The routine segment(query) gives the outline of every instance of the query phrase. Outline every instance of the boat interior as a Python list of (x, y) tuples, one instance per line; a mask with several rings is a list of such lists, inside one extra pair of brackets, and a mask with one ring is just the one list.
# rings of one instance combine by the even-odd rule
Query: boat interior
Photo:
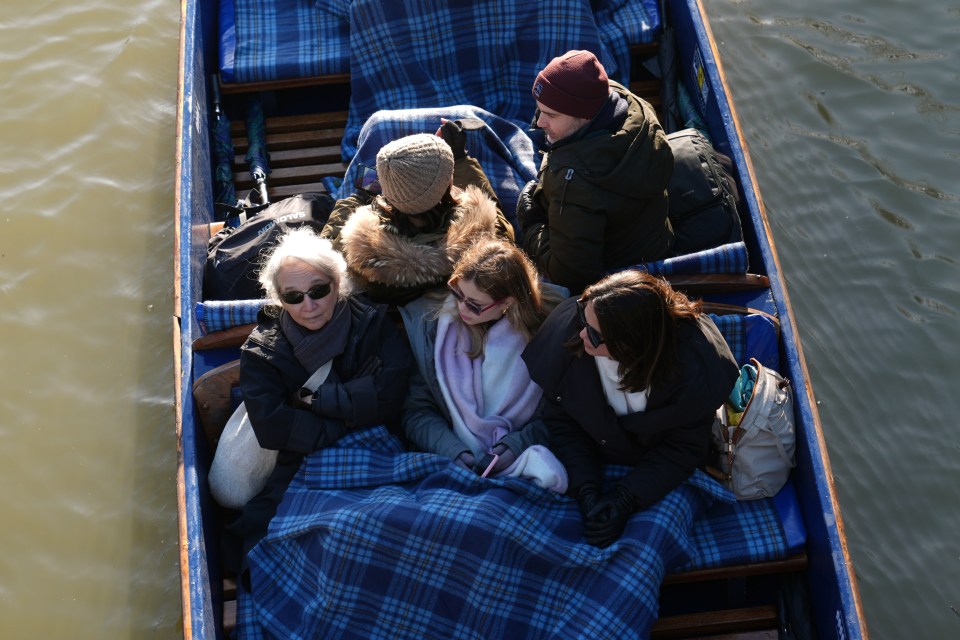
[[(328, 191), (344, 177), (347, 168), (341, 148), (348, 122), (351, 99), (351, 73), (342, 60), (321, 60), (314, 70), (291, 72), (288, 77), (260, 79), (255, 71), (241, 73), (233, 66), (241, 57), (237, 43), (240, 27), (227, 28), (239, 18), (230, 14), (234, 3), (226, 2), (221, 10), (221, 57), (215, 78), (222, 110), (230, 120), (234, 153), (231, 169), (237, 194), (242, 197), (256, 187), (247, 164), (249, 138), (243, 114), (248, 100), (258, 100), (266, 116), (265, 143), (270, 155), (269, 197), (272, 202), (299, 193)], [(769, 558), (722, 560), (668, 574), (661, 589), (660, 616), (653, 630), (653, 638), (777, 639), (787, 616), (802, 617), (807, 567), (806, 537), (797, 499), (789, 485), (774, 507), (789, 544)], [(194, 342), (193, 398), (211, 457), (223, 426), (239, 400), (238, 349), (254, 325), (252, 317), (224, 326), (204, 325), (205, 330)], [(720, 317), (730, 317), (731, 331), (740, 331), (748, 345), (756, 346), (758, 334), (779, 359), (777, 311), (771, 300), (767, 275), (747, 269), (732, 273), (665, 273), (675, 287), (713, 303), (706, 309)], [(663, 82), (649, 70), (655, 66), (661, 47), (660, 39), (629, 44), (630, 89), (663, 113)], [(236, 621), (236, 585), (233, 577), (219, 569), (215, 545), (208, 545), (218, 627), (229, 636)], [(225, 512), (221, 512), (205, 524), (212, 540)], [(748, 250), (756, 239), (745, 238)], [(233, 48), (237, 55), (224, 55)]]

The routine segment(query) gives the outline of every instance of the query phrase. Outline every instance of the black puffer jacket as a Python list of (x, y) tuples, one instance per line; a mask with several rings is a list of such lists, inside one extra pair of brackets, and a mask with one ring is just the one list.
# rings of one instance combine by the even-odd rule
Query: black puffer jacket
[(563, 345), (576, 337), (580, 330), (573, 298), (557, 307), (525, 350), (523, 356), (532, 378), (543, 388), (545, 403), (543, 418), (550, 430), (551, 447), (568, 471), (571, 496), (586, 482), (601, 483), (601, 465), (606, 462), (632, 466), (633, 470), (619, 482), (634, 496), (638, 510), (648, 507), (681, 483), (705, 460), (710, 446), (713, 417), (735, 384), (739, 369), (724, 339), (708, 316), (702, 315), (695, 321), (684, 321), (680, 326), (677, 347), (681, 373), (678, 379), (659, 382), (651, 389), (645, 411), (618, 417), (607, 402), (594, 358), (590, 356), (580, 357)]
[[(311, 376), (296, 358), (291, 344), (281, 330), (277, 307), (267, 307), (258, 318), (259, 323), (243, 346), (241, 351), (240, 384), (249, 418), (261, 447), (279, 450), (276, 467), (263, 490), (248, 503), (230, 529), (242, 546), (242, 558), (263, 537), (286, 489), (307, 454), (334, 443), (351, 430), (375, 425), (396, 423), (407, 389), (412, 357), (405, 340), (394, 321), (387, 315), (386, 306), (373, 304), (364, 295), (349, 296), (345, 301), (351, 314), (351, 327), (344, 352), (335, 358), (328, 380), (318, 389), (313, 411), (295, 408), (288, 400)], [(356, 375), (372, 357), (380, 358), (381, 366), (371, 375)]]
[(578, 294), (588, 285), (598, 281), (605, 272), (667, 257), (673, 245), (673, 232), (667, 217), (668, 209), (667, 187), (673, 171), (673, 155), (652, 106), (615, 82), (610, 82), (614, 93), (597, 116), (577, 133), (554, 144), (544, 158), (529, 209), (518, 206), (523, 248), (550, 279)]

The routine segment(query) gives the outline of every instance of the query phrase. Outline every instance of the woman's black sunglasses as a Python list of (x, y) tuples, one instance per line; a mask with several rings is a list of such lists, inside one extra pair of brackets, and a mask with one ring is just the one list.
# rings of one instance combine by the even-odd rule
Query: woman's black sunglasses
[(466, 299), (463, 293), (454, 285), (447, 284), (452, 295), (470, 311), (473, 315), (478, 316), (483, 314), (488, 310), (501, 303), (503, 299), (494, 301), (488, 305), (482, 307), (471, 301)]
[(578, 319), (580, 323), (586, 330), (587, 336), (591, 344), (595, 348), (600, 347), (605, 341), (604, 339), (598, 330), (588, 324), (587, 321), (584, 310), (586, 302), (582, 299), (578, 299), (576, 302), (577, 312)]
[(280, 299), (286, 304), (295, 305), (302, 303), (305, 295), (310, 297), (313, 300), (319, 300), (325, 297), (330, 293), (332, 288), (330, 283), (325, 283), (311, 287), (307, 292), (293, 291), (284, 292), (279, 295)]

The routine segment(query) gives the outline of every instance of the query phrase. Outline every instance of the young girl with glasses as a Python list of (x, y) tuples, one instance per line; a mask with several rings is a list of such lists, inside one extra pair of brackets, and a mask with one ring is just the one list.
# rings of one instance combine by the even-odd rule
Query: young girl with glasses
[[(533, 380), (542, 386), (546, 400), (542, 417), (550, 429), (552, 447), (569, 473), (569, 495), (577, 499), (584, 521), (585, 541), (604, 548), (620, 537), (631, 514), (653, 504), (682, 483), (707, 458), (711, 439), (711, 427), (716, 409), (722, 405), (738, 377), (738, 367), (722, 335), (697, 303), (671, 288), (666, 281), (641, 271), (629, 270), (613, 274), (586, 288), (581, 297), (560, 303), (522, 354)], [(603, 462), (632, 467), (609, 494), (601, 493)]]
[(407, 437), (419, 449), (449, 457), (459, 465), (482, 476), (511, 475), (525, 477), (560, 493), (566, 490), (566, 473), (548, 448), (545, 424), (539, 419), (542, 391), (531, 381), (520, 354), (560, 297), (559, 291), (542, 287), (533, 264), (514, 244), (493, 238), (478, 242), (464, 252), (448, 282), (449, 294), (441, 300), (426, 296), (400, 309), (419, 370), (412, 375), (410, 394), (403, 407), (402, 424)]

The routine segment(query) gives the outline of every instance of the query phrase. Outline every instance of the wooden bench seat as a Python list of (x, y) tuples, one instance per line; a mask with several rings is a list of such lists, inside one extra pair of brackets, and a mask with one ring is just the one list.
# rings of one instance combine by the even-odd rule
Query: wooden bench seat
[[(270, 158), (271, 173), (266, 177), (271, 201), (306, 192), (325, 191), (321, 181), (324, 177), (342, 177), (346, 170), (341, 158), (341, 144), (348, 112), (342, 111), (304, 115), (268, 117), (266, 121), (266, 145)], [(248, 146), (245, 123), (241, 121), (231, 122), (235, 153), (233, 166), (235, 186), (239, 194), (253, 189), (254, 183), (247, 168), (245, 157)]]

